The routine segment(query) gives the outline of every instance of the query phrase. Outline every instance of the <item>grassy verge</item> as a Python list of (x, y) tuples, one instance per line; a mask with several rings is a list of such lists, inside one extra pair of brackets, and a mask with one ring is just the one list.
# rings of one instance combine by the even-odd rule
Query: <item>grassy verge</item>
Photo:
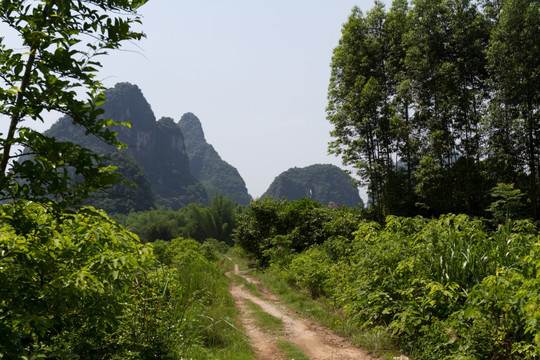
[(233, 281), (234, 279), (235, 284), (239, 284), (243, 285), (245, 289), (249, 291), (254, 296), (262, 298), (263, 296), (258, 289), (257, 285), (249, 282), (243, 277), (239, 275), (232, 275)]
[(295, 345), (289, 342), (282, 340), (277, 340), (277, 345), (284, 354), (288, 357), (294, 360), (310, 360), (301, 350), (300, 348), (299, 348)]
[(255, 320), (258, 326), (266, 332), (274, 334), (278, 334), (284, 331), (283, 321), (281, 319), (274, 316), (266, 312), (257, 304), (247, 299), (246, 300), (246, 305), (252, 312), (251, 314)]
[[(168, 347), (174, 347), (174, 354), (168, 357), (158, 354), (154, 357), (146, 356), (136, 357), (141, 359), (158, 358), (179, 358), (203, 360), (253, 360), (254, 356), (252, 348), (242, 328), (239, 312), (230, 293), (231, 279), (224, 274), (234, 265), (231, 261), (219, 257), (217, 253), (210, 252), (195, 241), (183, 239), (175, 239), (168, 242), (154, 242), (154, 252), (160, 261), (160, 267), (166, 276), (161, 281), (163, 290), (150, 292), (158, 295), (167, 294), (171, 298), (165, 305), (172, 304), (170, 314), (164, 314), (158, 324), (157, 334), (168, 334), (174, 331), (178, 336), (163, 338)], [(158, 308), (152, 304), (148, 304), (150, 309)], [(172, 314), (177, 321), (171, 321)], [(175, 330), (179, 326), (183, 327), (179, 330)]]
[(260, 279), (263, 285), (273, 293), (286, 305), (306, 317), (314, 320), (331, 329), (339, 335), (349, 338), (354, 345), (361, 347), (368, 351), (375, 356), (380, 356), (384, 358), (391, 358), (399, 355), (391, 335), (386, 329), (380, 327), (371, 329), (362, 329), (357, 326), (340, 313), (339, 309), (334, 306), (326, 299), (322, 297), (318, 299), (314, 300), (305, 292), (300, 289), (291, 287), (288, 283), (272, 272), (252, 272)]
[[(249, 265), (250, 261), (244, 257), (242, 253), (238, 253), (234, 251), (229, 253), (229, 255), (234, 263), (238, 264), (241, 270), (248, 271), (254, 276), (260, 279), (262, 284), (281, 300), (286, 305), (306, 317), (314, 320), (331, 329), (339, 335), (349, 338), (351, 342), (355, 345), (363, 348), (376, 356), (391, 359), (395, 356), (399, 356), (400, 354), (394, 341), (391, 335), (386, 329), (381, 327), (361, 329), (351, 321), (341, 314), (339, 309), (324, 297), (319, 298), (315, 300), (307, 293), (298, 288), (294, 288), (276, 274), (271, 272), (261, 272), (254, 269), (249, 269)], [(242, 277), (243, 282), (248, 283)]]

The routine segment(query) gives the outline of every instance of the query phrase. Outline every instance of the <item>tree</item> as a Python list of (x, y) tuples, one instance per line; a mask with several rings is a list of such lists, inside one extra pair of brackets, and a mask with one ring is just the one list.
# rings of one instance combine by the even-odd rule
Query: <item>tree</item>
[[(97, 80), (96, 75), (101, 65), (95, 58), (120, 47), (123, 42), (141, 39), (145, 34), (132, 30), (132, 25), (141, 22), (136, 10), (147, 0), (43, 0), (39, 1), (14, 0), (0, 2), (0, 19), (16, 33), (20, 40), (20, 47), (7, 48), (4, 39), (0, 37), (0, 116), (9, 119), (9, 131), (0, 137), (0, 199), (28, 199), (38, 201), (53, 201), (62, 208), (75, 205), (96, 189), (116, 183), (119, 179), (98, 155), (87, 149), (69, 142), (59, 142), (25, 126), (25, 121), (43, 121), (43, 114), (49, 111), (57, 111), (70, 117), (73, 123), (83, 127), (87, 134), (95, 135), (107, 143), (118, 147), (122, 145), (116, 139), (116, 133), (108, 127), (114, 124), (112, 120), (101, 118), (103, 110), (99, 108), (103, 101), (103, 85)], [(24, 147), (28, 151), (24, 154), (17, 147)]]
[[(417, 210), (416, 204), (421, 205), (430, 214), (453, 211), (481, 214), (485, 207), (482, 203), (488, 196), (488, 188), (483, 180), (480, 146), (485, 138), (481, 122), (486, 101), (486, 53), (491, 26), (490, 17), (479, 10), (476, 2), (469, 0), (414, 0), (409, 8), (408, 0), (394, 0), (388, 13), (379, 1), (365, 17), (356, 7), (343, 28), (343, 35), (334, 51), (329, 91), (328, 119), (334, 127), (332, 134), (334, 138), (329, 146), (330, 152), (341, 156), (344, 164), (355, 167), (362, 182), (368, 186), (370, 197), (380, 220), (383, 214), (413, 215)], [(436, 200), (431, 194), (439, 194)]]
[(492, 214), (495, 220), (505, 223), (508, 217), (515, 218), (519, 216), (519, 212), (523, 207), (522, 197), (523, 195), (519, 189), (514, 189), (514, 184), (510, 184), (498, 183), (496, 187), (492, 188), (491, 192), (491, 196), (494, 200), (486, 210)]
[(537, 42), (540, 35), (540, 3), (536, 0), (509, 0), (504, 3), (497, 22), (491, 34), (488, 57), (493, 95), (497, 102), (491, 109), (496, 113), (503, 113), (504, 117), (495, 115), (494, 118), (502, 121), (492, 122), (502, 136), (492, 143), (496, 150), (507, 148), (510, 154), (517, 154), (516, 162), (521, 163), (521, 171), (529, 174), (529, 195), (531, 204), (532, 216), (538, 219), (538, 180), (537, 171), (540, 148), (539, 140), (540, 128), (539, 114), (540, 110), (540, 79), (538, 75), (540, 71), (540, 47)]
[(343, 165), (355, 165), (362, 184), (367, 184), (370, 197), (380, 220), (388, 205), (388, 180), (393, 170), (391, 155), (394, 151), (394, 139), (391, 121), (394, 112), (391, 101), (389, 74), (386, 64), (389, 50), (387, 38), (384, 26), (386, 14), (382, 3), (377, 1), (374, 7), (365, 17), (356, 6), (343, 27), (342, 36), (338, 45), (334, 50), (331, 66), (332, 70), (328, 94), (329, 103), (327, 109), (328, 119), (334, 127), (331, 134), (334, 139), (329, 145), (329, 151), (342, 157)]

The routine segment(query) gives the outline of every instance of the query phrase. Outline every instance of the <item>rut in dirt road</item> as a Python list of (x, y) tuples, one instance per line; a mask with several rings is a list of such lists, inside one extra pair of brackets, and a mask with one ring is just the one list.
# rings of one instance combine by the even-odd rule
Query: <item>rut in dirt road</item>
[[(280, 351), (275, 343), (279, 338), (297, 345), (311, 360), (371, 360), (378, 359), (351, 345), (348, 340), (335, 334), (330, 330), (311, 320), (300, 318), (281, 304), (278, 299), (260, 285), (258, 280), (239, 271), (238, 265), (235, 265), (235, 274), (242, 276), (249, 282), (257, 284), (262, 291), (264, 299), (251, 294), (240, 285), (232, 285), (231, 293), (237, 306), (240, 310), (244, 326), (259, 360), (273, 360), (288, 359)], [(265, 333), (256, 326), (250, 317), (245, 304), (246, 299), (258, 304), (266, 312), (282, 320), (285, 328), (285, 334), (273, 335)]]

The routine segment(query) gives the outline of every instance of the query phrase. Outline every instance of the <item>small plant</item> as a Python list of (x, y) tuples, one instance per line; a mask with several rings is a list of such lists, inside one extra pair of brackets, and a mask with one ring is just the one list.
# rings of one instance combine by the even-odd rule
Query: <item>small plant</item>
[(495, 199), (486, 210), (486, 211), (490, 212), (495, 220), (500, 223), (505, 223), (507, 218), (518, 218), (523, 207), (522, 199), (523, 195), (519, 189), (515, 189), (513, 184), (498, 183), (497, 185), (491, 189), (491, 197)]

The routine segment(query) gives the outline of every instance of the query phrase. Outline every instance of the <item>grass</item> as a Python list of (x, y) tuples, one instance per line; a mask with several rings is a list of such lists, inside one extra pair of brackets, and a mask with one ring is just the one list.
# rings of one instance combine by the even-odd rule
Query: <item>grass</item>
[(300, 348), (293, 344), (284, 340), (278, 340), (276, 344), (279, 348), (285, 355), (293, 360), (310, 360), (301, 350)]
[(274, 334), (280, 333), (284, 331), (284, 326), (282, 320), (266, 312), (257, 304), (247, 299), (245, 301), (248, 308), (252, 311), (252, 315), (256, 322), (259, 327), (263, 329), (263, 331)]
[(240, 284), (244, 286), (244, 288), (254, 296), (262, 298), (263, 296), (258, 289), (257, 285), (249, 282), (243, 277), (239, 275), (233, 274), (232, 277), (234, 280), (236, 284)]
[(230, 270), (231, 263), (224, 259), (208, 266), (199, 264), (192, 264), (179, 268), (177, 272), (181, 286), (175, 291), (186, 292), (181, 297), (184, 301), (188, 301), (192, 310), (187, 313), (183, 321), (189, 324), (189, 335), (198, 340), (187, 346), (183, 351), (184, 358), (202, 360), (255, 360), (254, 353), (241, 324), (239, 311), (236, 307), (229, 291), (231, 280), (225, 276), (224, 272)]

